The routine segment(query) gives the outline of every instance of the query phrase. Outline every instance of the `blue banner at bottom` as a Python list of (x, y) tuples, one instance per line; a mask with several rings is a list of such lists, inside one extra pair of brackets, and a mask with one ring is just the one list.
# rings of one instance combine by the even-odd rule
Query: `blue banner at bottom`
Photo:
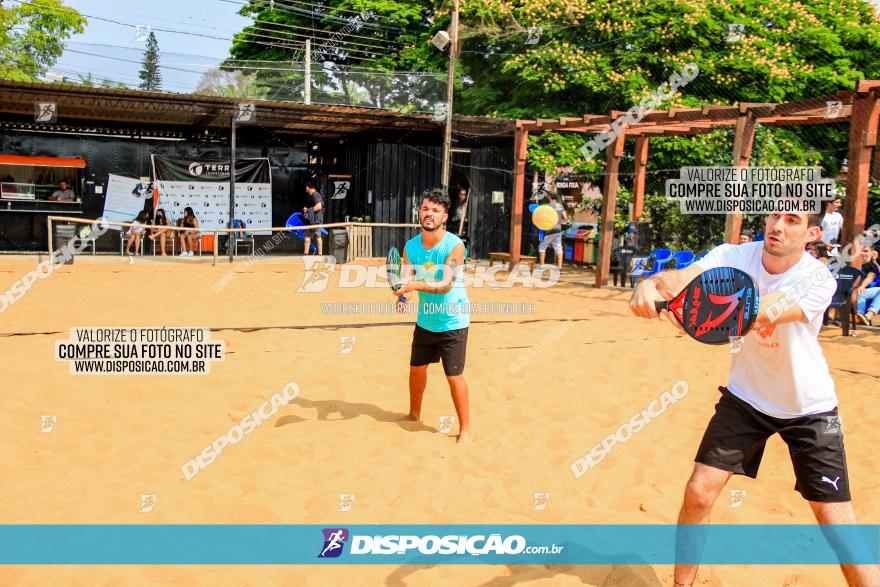
[(269, 565), (310, 564), (605, 564), (650, 565), (682, 563), (794, 565), (873, 564), (880, 562), (880, 525), (720, 525), (698, 526), (656, 525), (195, 525), (13, 525), (0, 525), (0, 564), (84, 564), (88, 565), (219, 564)]

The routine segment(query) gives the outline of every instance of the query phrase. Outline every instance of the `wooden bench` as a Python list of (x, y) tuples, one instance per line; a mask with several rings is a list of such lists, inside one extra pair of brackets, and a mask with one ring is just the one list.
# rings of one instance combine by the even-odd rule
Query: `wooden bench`
[[(494, 265), (496, 262), (500, 262), (509, 266), (511, 258), (510, 253), (496, 252), (489, 252), (490, 261), (490, 265)], [(532, 256), (520, 256), (520, 262), (529, 264), (529, 269), (533, 271), (537, 258)]]

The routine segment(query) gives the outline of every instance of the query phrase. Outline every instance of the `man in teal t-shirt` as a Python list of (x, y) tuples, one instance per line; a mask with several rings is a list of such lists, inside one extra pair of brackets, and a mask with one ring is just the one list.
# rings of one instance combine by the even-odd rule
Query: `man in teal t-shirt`
[(406, 242), (402, 258), (404, 286), (395, 296), (418, 292), (418, 316), (412, 343), (409, 380), (410, 396), (410, 408), (407, 420), (420, 421), (421, 404), (427, 381), (427, 368), (430, 363), (442, 362), (460, 424), (459, 442), (470, 442), (472, 438), (469, 425), (468, 388), (463, 373), (465, 362), (469, 322), (469, 303), (461, 277), (465, 252), (461, 239), (443, 227), (448, 217), (450, 201), (443, 191), (434, 189), (424, 192), (419, 212), (419, 219), (422, 230), (420, 234)]

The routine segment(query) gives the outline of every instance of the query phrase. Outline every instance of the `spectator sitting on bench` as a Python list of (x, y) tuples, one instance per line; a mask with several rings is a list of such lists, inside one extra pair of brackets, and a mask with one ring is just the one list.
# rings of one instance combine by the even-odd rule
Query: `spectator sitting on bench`
[(131, 255), (131, 247), (134, 242), (135, 248), (135, 254), (138, 254), (141, 240), (141, 236), (145, 230), (143, 225), (148, 221), (149, 214), (146, 210), (142, 210), (132, 222), (134, 226), (130, 227), (127, 233), (128, 237), (126, 244), (125, 255)]
[[(179, 236), (181, 248), (181, 252), (179, 256), (193, 256), (193, 251), (196, 241), (199, 237), (197, 230), (190, 230), (188, 231), (181, 231)], [(178, 226), (192, 229), (198, 229), (199, 224), (192, 208), (187, 206), (184, 211), (184, 217), (178, 220)]]
[(862, 252), (862, 264), (861, 269), (863, 278), (858, 289), (857, 308), (857, 321), (862, 324), (873, 325), (873, 319), (880, 311), (880, 286), (872, 286), (880, 274), (880, 267), (877, 262), (877, 251), (867, 246)]
[(170, 227), (171, 225), (169, 220), (167, 217), (163, 208), (157, 208), (152, 224), (156, 225), (156, 228), (152, 228), (148, 237), (152, 240), (159, 238), (160, 241), (161, 255), (166, 257), (166, 239), (170, 237), (173, 238), (172, 231), (168, 228), (159, 228), (162, 227)]

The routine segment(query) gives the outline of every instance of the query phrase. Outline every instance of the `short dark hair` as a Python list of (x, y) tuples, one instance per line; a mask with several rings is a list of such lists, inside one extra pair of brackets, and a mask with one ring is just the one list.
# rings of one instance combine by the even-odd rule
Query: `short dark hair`
[(808, 214), (808, 228), (815, 226), (821, 226), (822, 221), (824, 217), (824, 212), (818, 212), (820, 213)]
[(433, 188), (424, 191), (422, 195), (422, 202), (426, 199), (436, 204), (442, 205), (448, 214), (451, 204), (450, 200), (444, 191), (438, 188)]
[(558, 195), (555, 193), (551, 192), (547, 194), (547, 197), (552, 200), (556, 200), (558, 199)]
[(66, 184), (70, 185), (70, 182), (66, 179), (61, 179), (59, 182), (59, 186), (61, 182), (62, 183), (68, 183)]
[(311, 181), (307, 181), (309, 182), (306, 182), (306, 188), (316, 189), (315, 182)]

